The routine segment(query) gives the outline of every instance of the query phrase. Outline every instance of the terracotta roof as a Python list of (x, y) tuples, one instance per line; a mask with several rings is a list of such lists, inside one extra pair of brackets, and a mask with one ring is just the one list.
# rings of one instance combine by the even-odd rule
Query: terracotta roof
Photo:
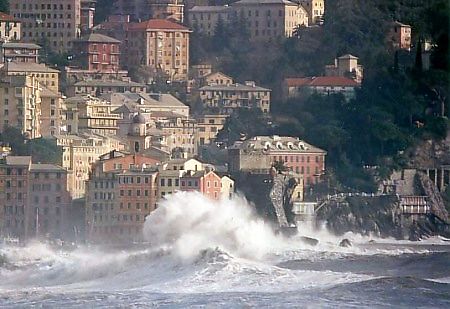
[(285, 81), (288, 87), (316, 86), (338, 86), (342, 87), (346, 86), (349, 87), (357, 87), (360, 85), (352, 79), (344, 77), (334, 76), (321, 76), (319, 77), (313, 77), (291, 78), (286, 78)]
[(13, 16), (7, 14), (3, 12), (0, 12), (0, 20), (3, 21), (16, 21)]
[(138, 23), (133, 23), (129, 24), (128, 29), (129, 30), (138, 30), (157, 29), (178, 30), (184, 31), (188, 31), (190, 30), (186, 27), (182, 25), (168, 20), (162, 19), (151, 19), (146, 21)]

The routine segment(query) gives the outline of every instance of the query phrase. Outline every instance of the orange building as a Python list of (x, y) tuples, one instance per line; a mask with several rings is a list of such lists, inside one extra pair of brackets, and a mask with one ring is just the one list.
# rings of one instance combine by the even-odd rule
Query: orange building
[(99, 161), (94, 164), (92, 173), (86, 185), (86, 235), (88, 240), (96, 242), (126, 242), (142, 240), (142, 230), (145, 218), (148, 214), (156, 208), (157, 188), (157, 170), (155, 165), (160, 162), (152, 158), (113, 151), (100, 157)]
[(189, 64), (189, 36), (191, 31), (184, 26), (164, 19), (152, 19), (139, 23), (130, 23), (127, 27), (125, 43), (128, 69), (134, 66), (146, 66), (150, 67), (157, 73), (166, 74), (169, 80), (187, 80)]

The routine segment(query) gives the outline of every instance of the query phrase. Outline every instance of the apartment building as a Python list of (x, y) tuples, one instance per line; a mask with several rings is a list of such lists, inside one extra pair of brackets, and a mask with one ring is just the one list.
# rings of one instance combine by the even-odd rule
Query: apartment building
[(409, 51), (411, 48), (411, 36), (412, 34), (410, 25), (404, 24), (400, 22), (397, 21), (392, 23), (388, 37), (388, 40), (391, 45), (394, 49), (407, 50)]
[(162, 131), (165, 137), (165, 142), (163, 146), (165, 150), (172, 154), (173, 157), (180, 156), (183, 158), (190, 158), (196, 156), (198, 153), (198, 130), (197, 123), (192, 119), (188, 119), (177, 116), (179, 117), (168, 118), (167, 120), (158, 122), (158, 126)]
[(200, 100), (204, 106), (218, 111), (221, 114), (230, 114), (237, 108), (259, 108), (262, 112), (267, 113), (270, 111), (270, 98), (271, 90), (263, 87), (256, 86), (255, 82), (251, 81), (246, 81), (244, 85), (239, 83), (226, 85), (212, 85), (199, 88)]
[(294, 29), (300, 26), (309, 26), (309, 17), (307, 11), (300, 5), (294, 2), (283, 0), (241, 0), (231, 4), (231, 6), (217, 7), (219, 6), (200, 6), (191, 8), (188, 13), (190, 26), (203, 33), (210, 35), (214, 34), (215, 28), (219, 19), (226, 23), (230, 23), (238, 19), (242, 18), (246, 20), (251, 40), (265, 40), (274, 39), (280, 37), (292, 37)]
[(0, 48), (1, 54), (1, 63), (14, 62), (35, 63), (39, 63), (39, 50), (42, 48), (36, 44), (30, 43), (7, 42), (2, 44)]
[(191, 28), (199, 32), (210, 36), (214, 35), (216, 26), (219, 20), (226, 24), (230, 24), (235, 17), (236, 12), (234, 8), (230, 6), (195, 6), (188, 10), (188, 21)]
[(91, 71), (97, 74), (118, 72), (120, 67), (120, 46), (121, 42), (111, 37), (96, 33), (91, 33), (73, 42), (73, 52), (75, 59), (74, 64), (81, 69)]
[(78, 96), (67, 98), (65, 101), (65, 118), (68, 134), (74, 134), (86, 132), (107, 136), (110, 135), (116, 135), (118, 128), (117, 122), (120, 118), (120, 115), (112, 112), (117, 106), (113, 106), (110, 102), (94, 97), (88, 95), (84, 96)]
[(229, 171), (232, 173), (240, 171), (267, 170), (276, 162), (283, 162), (293, 172), (304, 177), (307, 186), (319, 182), (325, 170), (325, 163), (326, 151), (305, 142), (296, 137), (264, 136), (257, 136), (247, 140), (235, 142), (229, 149)]
[(139, 241), (143, 240), (142, 233), (145, 217), (151, 213), (156, 207), (157, 195), (157, 170), (154, 165), (156, 161), (154, 159), (135, 155), (121, 155), (117, 157), (113, 154), (107, 154), (94, 165), (91, 176), (87, 182), (86, 203), (86, 231), (87, 237), (90, 241), (113, 242), (124, 242)]
[[(118, 110), (117, 112), (121, 114), (132, 111), (133, 112), (138, 112), (145, 114), (153, 115), (156, 117), (158, 112), (163, 112), (180, 116), (184, 118), (189, 118), (189, 106), (185, 104), (172, 95), (167, 93), (136, 93), (126, 92), (124, 93), (108, 93), (102, 96), (102, 99), (111, 102), (112, 105), (117, 106), (124, 106), (124, 110)], [(123, 131), (127, 133), (127, 130)]]
[(228, 117), (227, 115), (216, 115), (210, 114), (212, 115), (203, 115), (196, 118), (197, 122), (198, 132), (198, 145), (206, 145), (210, 144), (215, 141), (218, 133), (223, 127)]
[(60, 73), (58, 70), (51, 68), (44, 64), (37, 63), (23, 62), (7, 62), (1, 70), (5, 72), (9, 75), (30, 75), (35, 77), (41, 87), (45, 87), (55, 92), (59, 92), (59, 77)]
[(308, 15), (308, 20), (310, 25), (317, 24), (321, 24), (323, 21), (323, 17), (325, 10), (325, 0), (297, 0), (294, 2), (301, 4), (302, 6), (306, 11)]
[(117, 15), (129, 15), (132, 21), (154, 19), (169, 19), (181, 23), (183, 22), (184, 8), (183, 0), (118, 0), (113, 2), (113, 12)]
[(17, 19), (21, 21), (22, 25), (22, 39), (24, 42), (35, 43), (46, 42), (53, 51), (61, 53), (69, 51), (72, 47), (72, 40), (80, 37), (82, 28), (81, 19), (81, 0), (36, 0), (32, 1), (24, 0), (10, 0), (10, 13)]
[(64, 113), (65, 107), (64, 100), (60, 93), (51, 90), (45, 87), (42, 87), (40, 92), (41, 102), (41, 133), (42, 137), (48, 138), (61, 133), (62, 128), (63, 130), (64, 120), (65, 114)]
[(12, 42), (19, 41), (21, 38), (21, 22), (17, 19), (12, 16), (7, 14), (3, 12), (0, 12), (0, 42)]
[(186, 171), (183, 175), (180, 180), (180, 191), (185, 191), (189, 192), (196, 191), (201, 193), (205, 196), (209, 198), (214, 200), (218, 200), (221, 198), (221, 194), (222, 182), (221, 177), (217, 175), (214, 171), (208, 171), (205, 170), (201, 171)]
[(325, 66), (325, 76), (337, 76), (350, 78), (356, 81), (357, 83), (361, 83), (363, 78), (363, 66), (358, 64), (359, 58), (350, 54), (346, 54), (335, 59), (334, 64)]
[(72, 134), (66, 135), (54, 135), (58, 146), (62, 147), (62, 167), (68, 171), (67, 183), (67, 187), (73, 199), (84, 197), (85, 193), (85, 181), (89, 178), (89, 174), (91, 170), (91, 165), (102, 155), (110, 152), (114, 150), (122, 150), (123, 146), (120, 141), (112, 137), (108, 137), (92, 134), (80, 134), (76, 135)]
[(172, 81), (184, 81), (188, 79), (189, 57), (189, 40), (190, 30), (184, 26), (167, 20), (159, 19), (153, 19), (138, 23), (132, 23), (128, 25), (125, 41), (128, 68), (139, 66), (147, 66), (153, 68), (155, 74), (162, 74)]
[(139, 93), (145, 93), (146, 89), (145, 85), (139, 83), (133, 82), (128, 79), (120, 80), (110, 79), (112, 80), (96, 79), (90, 79), (86, 80), (83, 80), (67, 86), (67, 96), (88, 95), (95, 96), (99, 96), (103, 94), (112, 93), (122, 93), (126, 92)]
[(33, 164), (30, 157), (7, 156), (0, 164), (0, 202), (2, 206), (0, 210), (0, 235), (6, 237), (16, 237), (22, 240), (37, 237), (63, 238), (65, 233), (70, 227), (70, 223), (67, 217), (67, 211), (71, 203), (71, 199), (67, 189), (67, 173), (62, 167), (50, 164)]
[(355, 89), (359, 88), (361, 85), (354, 80), (343, 76), (323, 76), (319, 77), (310, 77), (290, 78), (286, 78), (283, 82), (283, 95), (285, 99), (299, 97), (307, 97), (314, 93), (325, 95), (342, 94), (348, 100), (354, 97), (355, 93)]
[(10, 126), (18, 129), (29, 138), (37, 138), (41, 136), (41, 125), (40, 121), (41, 113), (41, 100), (39, 83), (36, 77), (31, 75), (17, 75), (12, 76), (1, 76), (0, 81), (0, 132), (3, 131), (4, 126)]

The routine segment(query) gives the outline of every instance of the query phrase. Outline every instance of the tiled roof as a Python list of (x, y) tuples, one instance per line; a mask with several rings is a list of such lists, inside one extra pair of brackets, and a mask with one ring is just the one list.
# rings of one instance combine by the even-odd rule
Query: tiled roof
[(230, 10), (232, 10), (232, 7), (228, 6), (194, 6), (188, 11), (191, 12), (222, 12)]
[(252, 86), (235, 83), (237, 84), (223, 85), (213, 85), (201, 87), (199, 90), (212, 91), (263, 91), (272, 91), (269, 89), (257, 86)]
[(86, 86), (113, 87), (145, 87), (145, 85), (138, 83), (130, 81), (110, 80), (99, 80), (95, 79), (93, 80), (86, 80), (78, 82), (73, 85), (78, 86)]
[(27, 43), (11, 42), (7, 42), (2, 45), (3, 48), (13, 48), (30, 49), (41, 49), (41, 47), (39, 45), (31, 43)]
[(349, 54), (345, 54), (345, 55), (339, 57), (339, 59), (359, 59), (359, 58), (353, 55)]
[(336, 76), (321, 76), (319, 77), (313, 77), (291, 78), (286, 78), (285, 81), (288, 87), (302, 87), (312, 86), (310, 87), (319, 86), (327, 86), (350, 87), (357, 87), (360, 85), (352, 79), (344, 77)]
[(33, 63), (29, 63), (15, 62), (13, 61), (8, 63), (7, 71), (12, 72), (28, 72), (35, 73), (33, 72), (46, 73), (59, 73), (59, 71), (55, 69), (49, 67), (44, 64)]
[(35, 171), (62, 171), (60, 172), (66, 171), (64, 168), (56, 165), (50, 164), (31, 164), (30, 170)]
[(3, 21), (16, 21), (13, 16), (7, 14), (3, 12), (0, 12), (0, 20)]
[(30, 165), (31, 163), (31, 156), (8, 156), (7, 158), (6, 156), (6, 161), (7, 165)]
[(121, 41), (111, 37), (97, 33), (92, 33), (88, 35), (83, 37), (76, 41), (84, 42), (103, 43), (121, 43)]
[(132, 23), (128, 25), (128, 30), (141, 30), (154, 29), (173, 30), (188, 31), (190, 30), (186, 27), (182, 25), (168, 20), (162, 19), (151, 19), (146, 21), (138, 23)]
[(255, 136), (255, 137), (248, 139), (244, 141), (238, 141), (233, 144), (229, 149), (237, 149), (253, 151), (284, 152), (292, 152), (315, 153), (326, 153), (325, 151), (317, 147), (307, 143), (297, 137), (281, 136)]

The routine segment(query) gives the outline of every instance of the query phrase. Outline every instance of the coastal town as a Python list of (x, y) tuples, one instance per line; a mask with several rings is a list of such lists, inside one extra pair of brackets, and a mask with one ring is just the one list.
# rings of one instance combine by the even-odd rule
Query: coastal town
[[(341, 167), (341, 163), (354, 159), (343, 155), (342, 145), (354, 138), (340, 135), (341, 124), (331, 131), (322, 131), (307, 125), (311, 115), (299, 120), (291, 119), (301, 112), (291, 112), (296, 100), (304, 103), (334, 99), (343, 111), (363, 94), (366, 75), (373, 74), (359, 54), (343, 49), (334, 50), (310, 71), (288, 68), (285, 75), (270, 71), (267, 78), (250, 74), (240, 65), (235, 65), (236, 76), (232, 74), (233, 53), (209, 58), (207, 47), (218, 53), (241, 44), (302, 44), (324, 32), (327, 24), (327, 0), (248, 0), (226, 1), (186, 0), (111, 0), (107, 11), (94, 0), (9, 0), (9, 10), (0, 13), (0, 238), (17, 239), (23, 242), (36, 238), (107, 244), (140, 242), (146, 217), (159, 207), (160, 202), (175, 192), (199, 192), (211, 200), (230, 199), (236, 194), (242, 194), (255, 205), (259, 214), (272, 219), (282, 228), (310, 220), (321, 208), (334, 217), (337, 208), (345, 209), (357, 195), (368, 205), (378, 198), (392, 197), (399, 223), (417, 226), (417, 221), (433, 218), (439, 228), (449, 229), (445, 193), (450, 184), (449, 140), (444, 138), (426, 149), (440, 154), (434, 162), (422, 158), (420, 151), (412, 155), (413, 163), (397, 167), (382, 178), (383, 163), (361, 159), (358, 163), (365, 172), (378, 180), (376, 188), (370, 192), (362, 185), (335, 185), (336, 174), (343, 170), (351, 174), (350, 166)], [(392, 18), (387, 25), (382, 40), (396, 67), (403, 68), (420, 64), (420, 72), (434, 69), (433, 54), (439, 44), (426, 36), (415, 41), (413, 27), (404, 21)], [(412, 115), (403, 122), (416, 131), (431, 130), (426, 122), (431, 117), (448, 120), (448, 105), (445, 97), (442, 104), (420, 109), (427, 112), (427, 119)], [(409, 151), (384, 136), (397, 131), (388, 126), (380, 127), (380, 153), (394, 157)], [(364, 145), (354, 145), (354, 152), (365, 151)], [(366, 232), (376, 232), (381, 223), (373, 230), (361, 227)], [(258, 62), (260, 58), (255, 55), (255, 65), (268, 66)], [(237, 26), (246, 32), (232, 31)], [(357, 223), (345, 222), (352, 227)]]

